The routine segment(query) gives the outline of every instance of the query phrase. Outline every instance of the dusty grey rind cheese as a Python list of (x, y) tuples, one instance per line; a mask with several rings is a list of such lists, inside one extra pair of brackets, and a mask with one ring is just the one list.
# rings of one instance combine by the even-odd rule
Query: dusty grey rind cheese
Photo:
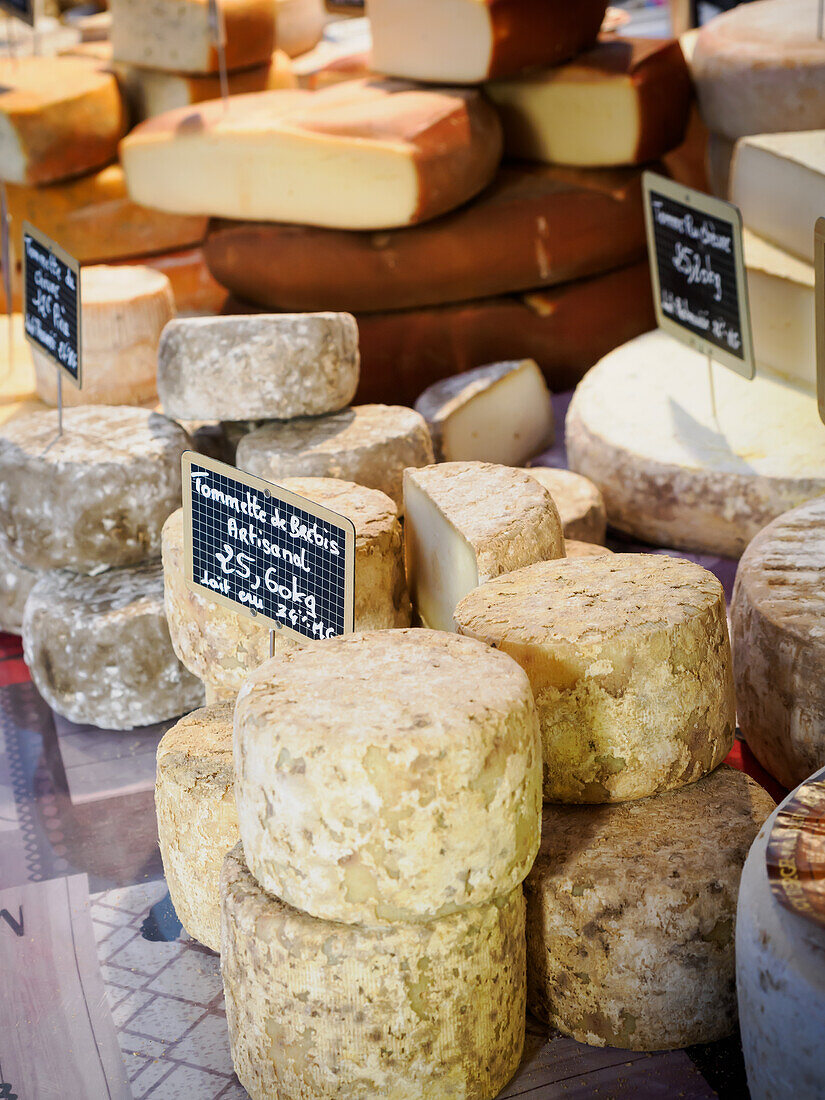
[(190, 711), (204, 702), (201, 684), (180, 664), (172, 648), (163, 605), (163, 573), (159, 562), (112, 570), (91, 578), (61, 570), (45, 574), (33, 588), (26, 603), (23, 625), (24, 656), (38, 691), (54, 710), (71, 720), (108, 729), (130, 729), (159, 722)]
[(562, 522), (565, 540), (602, 544), (606, 536), (606, 512), (603, 497), (597, 486), (586, 478), (569, 470), (537, 466), (523, 471), (544, 486), (552, 496)]
[(245, 436), (237, 446), (237, 464), (239, 468), (268, 480), (280, 482), (284, 477), (332, 477), (355, 482), (384, 492), (399, 506), (402, 501), (403, 470), (408, 467), (424, 466), (434, 461), (431, 438), (425, 421), (416, 411), (402, 406), (376, 405), (360, 405), (323, 417), (268, 424)]
[(37, 569), (66, 568), (90, 574), (106, 567), (134, 564), (160, 556), (162, 522), (181, 504), (181, 455), (188, 445), (188, 436), (174, 421), (140, 408), (88, 406), (64, 409), (63, 434), (58, 438), (57, 411), (37, 412), (5, 424), (0, 432), (0, 525), (14, 557)]
[(748, 744), (762, 765), (785, 787), (793, 787), (825, 764), (825, 513), (825, 497), (820, 497), (776, 519), (752, 540), (739, 564), (731, 607), (738, 720)]
[(513, 660), (471, 639), (436, 631), (396, 630), (352, 634), (286, 651), (250, 674), (238, 696), (235, 715), (236, 804), (247, 861), (259, 884), (286, 902), (322, 919), (370, 925), (385, 921), (426, 920), (485, 903), (513, 889), (527, 874), (538, 847), (541, 797), (540, 745), (535, 710), (527, 678)]
[(358, 330), (354, 317), (344, 313), (299, 314), (181, 318), (165, 328), (158, 353), (158, 391), (166, 414), (178, 418), (233, 420), (266, 419), (286, 420), (301, 416), (315, 416), (338, 411), (353, 399), (359, 380)]
[(251, 875), (240, 844), (226, 856), (221, 879), (223, 952), (221, 962), (232, 1056), (237, 1075), (253, 1100), (300, 1100), (388, 1098), (395, 1100), (439, 1100), (447, 1096), (470, 1100), (492, 1100), (514, 1074), (523, 1053), (525, 1019), (524, 901), (521, 887), (486, 904), (426, 923), (398, 923), (371, 930), (318, 920), (267, 894)]
[(477, 462), (450, 462), (404, 472), (406, 562), (408, 585), (413, 605), (424, 624), (438, 630), (453, 631), (453, 612), (460, 599), (482, 582), (537, 561), (565, 556), (561, 520), (550, 494), (532, 478), (518, 469)]
[(415, 408), (428, 422), (437, 459), (441, 461), (477, 460), (516, 466), (550, 446), (554, 440), (554, 419), (551, 395), (536, 361), (528, 360), (489, 364), (443, 380), (429, 387), (416, 401)]
[(481, 639), (515, 659), (528, 672), (539, 715), (543, 740), (545, 800), (568, 803), (616, 802), (639, 798), (694, 782), (723, 762), (732, 745), (735, 727), (734, 692), (724, 593), (717, 578), (693, 562), (654, 555), (622, 554), (538, 563), (484, 584), (465, 598), (454, 611), (458, 632)]
[[(185, 666), (207, 684), (211, 699), (235, 697), (248, 674), (270, 656), (269, 625), (242, 613), (231, 610), (188, 588), (184, 576), (183, 511), (179, 510), (169, 517), (163, 529), (163, 557), (166, 611), (174, 649)], [(352, 519), (356, 530), (355, 555), (354, 618), (356, 630), (390, 629), (410, 626), (411, 610), (404, 570), (402, 531), (396, 506), (385, 494), (353, 483), (327, 478), (292, 478), (280, 480), (281, 486)], [(279, 633), (274, 637), (275, 653), (296, 646), (299, 642)]]
[(696, 784), (661, 796), (616, 806), (586, 807), (544, 806), (541, 851), (527, 880), (528, 1006), (536, 1016), (577, 1040), (591, 1045), (650, 1051), (710, 1042), (730, 1034), (736, 1023), (734, 928), (739, 880), (748, 850), (774, 803), (768, 794), (746, 775), (725, 765)]
[(220, 952), (220, 874), (225, 854), (238, 843), (239, 837), (234, 795), (234, 774), (232, 752), (233, 703), (219, 703), (195, 711), (183, 718), (164, 735), (158, 747), (155, 795), (159, 842), (165, 876), (175, 911), (189, 935), (216, 952)]
[(19, 561), (10, 553), (4, 536), (0, 532), (0, 630), (16, 634), (21, 634), (24, 606), (29, 593), (41, 574)]
[(595, 557), (614, 553), (605, 546), (600, 544), (573, 540), (565, 538), (565, 557), (570, 558)]

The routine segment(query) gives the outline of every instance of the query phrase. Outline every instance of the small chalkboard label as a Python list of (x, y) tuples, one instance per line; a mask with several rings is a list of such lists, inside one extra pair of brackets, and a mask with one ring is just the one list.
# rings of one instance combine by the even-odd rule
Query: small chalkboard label
[(354, 625), (354, 573), (355, 529), (351, 520), (288, 490), (203, 455), (188, 451), (182, 458), (186, 582), (189, 587), (227, 607), (251, 615), (300, 640), (329, 638), (353, 631)]
[(80, 264), (58, 245), (25, 221), (22, 228), (23, 240), (24, 324), (26, 337), (68, 375), (78, 388), (82, 385), (80, 285)]
[(815, 230), (815, 295), (817, 374), (818, 405), (820, 417), (825, 424), (825, 217), (817, 219)]
[(34, 27), (35, 23), (35, 12), (36, 0), (0, 0), (0, 8), (26, 23), (30, 26)]
[(742, 220), (738, 207), (646, 171), (643, 178), (645, 213), (656, 317), (663, 330), (749, 379), (755, 374), (748, 296), (742, 245)]

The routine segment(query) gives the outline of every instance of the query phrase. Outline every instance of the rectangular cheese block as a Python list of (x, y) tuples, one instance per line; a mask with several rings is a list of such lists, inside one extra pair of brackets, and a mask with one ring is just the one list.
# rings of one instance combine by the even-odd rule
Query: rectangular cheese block
[(181, 109), (140, 124), (121, 144), (121, 156), (131, 196), (138, 202), (171, 212), (291, 222), (347, 229), (383, 229), (428, 220), (461, 205), (489, 184), (501, 156), (501, 133), (496, 111), (478, 92), (470, 90), (427, 90), (396, 81), (352, 81), (316, 92), (292, 90), (257, 93)]
[(604, 38), (592, 50), (557, 68), (548, 68), (489, 85), (486, 90), (500, 110), (505, 134), (505, 150), (513, 157), (586, 167), (628, 165), (653, 160), (679, 145), (684, 137), (692, 94), (689, 74), (679, 43), (674, 40)]

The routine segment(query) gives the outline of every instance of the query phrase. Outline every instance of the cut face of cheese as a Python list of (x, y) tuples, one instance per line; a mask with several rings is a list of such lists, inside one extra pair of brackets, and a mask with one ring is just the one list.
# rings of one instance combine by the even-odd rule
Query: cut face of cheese
[(554, 421), (551, 397), (542, 373), (533, 359), (487, 365), (443, 381), (428, 388), (416, 402), (416, 410), (427, 420), (438, 461), (483, 461), (515, 467), (553, 444), (554, 436)]
[(404, 472), (405, 534), (408, 584), (413, 604), (425, 625), (436, 630), (453, 631), (453, 614), (458, 601), (482, 582), (534, 562), (564, 556), (563, 534), (558, 512), (548, 492), (533, 479), (516, 469), (478, 462), (450, 462)]
[(559, 64), (591, 45), (595, 40), (607, 9), (604, 0), (579, 0), (574, 9), (564, 0), (418, 0), (412, 5), (402, 0), (370, 0), (369, 12), (372, 34), (374, 67), (376, 71), (423, 81), (450, 84), (475, 84), (494, 77), (509, 75), (534, 66)]
[(22, 631), (23, 614), (26, 601), (31, 590), (39, 579), (40, 573), (17, 560), (10, 552), (4, 536), (0, 533), (0, 630), (19, 635)]
[(673, 40), (615, 39), (602, 40), (595, 48), (562, 66), (546, 69), (490, 84), (486, 89), (501, 113), (507, 153), (511, 156), (552, 163), (589, 167), (632, 165), (656, 159), (682, 143), (687, 126), (691, 95), (690, 77), (679, 43)]
[(346, 229), (384, 229), (428, 220), (452, 209), (479, 193), (492, 179), (501, 155), (500, 125), (493, 107), (475, 90), (427, 90), (393, 81), (353, 81), (316, 92), (278, 91), (231, 97), (226, 107), (218, 100), (172, 112), (139, 125), (122, 143), (121, 156), (131, 196), (136, 202), (170, 212), (300, 223)]
[[(289, 649), (250, 673), (236, 700), (234, 742), (239, 830), (250, 870), (264, 889), (314, 917), (364, 926), (399, 921), (426, 921), (506, 896), (526, 877), (539, 842), (541, 765), (537, 719), (527, 678), (514, 661), (476, 641), (441, 632), (416, 629), (358, 633)], [(421, 692), (420, 673), (426, 673), (427, 691)]]
[(569, 470), (535, 466), (522, 471), (544, 486), (552, 496), (560, 515), (566, 543), (572, 540), (587, 543), (603, 543), (606, 535), (606, 512), (603, 497), (597, 486), (586, 478)]
[(275, 0), (276, 8), (276, 40), (279, 47), (290, 57), (295, 57), (309, 51), (321, 40), (327, 19), (327, 13), (323, 0)]

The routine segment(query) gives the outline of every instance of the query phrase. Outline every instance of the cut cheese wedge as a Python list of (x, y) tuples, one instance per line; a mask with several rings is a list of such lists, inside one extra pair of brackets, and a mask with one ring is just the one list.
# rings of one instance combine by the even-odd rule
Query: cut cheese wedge
[(468, 200), (490, 183), (501, 155), (500, 125), (494, 109), (477, 91), (425, 90), (401, 82), (353, 81), (317, 92), (279, 91), (231, 97), (227, 105), (214, 101), (162, 115), (140, 125), (122, 142), (121, 155), (131, 196), (137, 202), (171, 212), (291, 222), (348, 229), (382, 229), (429, 220)]
[(586, 478), (569, 470), (535, 466), (523, 471), (544, 486), (552, 496), (560, 515), (566, 543), (571, 540), (595, 544), (604, 543), (606, 533), (606, 512), (603, 497), (597, 486)]

